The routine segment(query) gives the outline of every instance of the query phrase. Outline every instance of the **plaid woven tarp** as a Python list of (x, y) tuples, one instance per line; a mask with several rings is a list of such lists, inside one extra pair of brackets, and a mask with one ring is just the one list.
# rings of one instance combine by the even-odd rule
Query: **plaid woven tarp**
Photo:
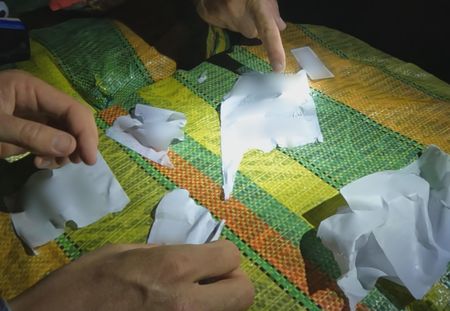
[[(287, 72), (295, 72), (299, 69), (289, 49), (310, 45), (335, 75), (335, 79), (310, 82), (324, 136), (324, 143), (289, 149), (279, 149), (267, 154), (257, 151), (249, 152), (241, 163), (232, 198), (225, 203), (221, 198), (220, 134), (218, 108), (222, 98), (232, 87), (239, 73), (251, 70), (267, 72), (270, 68), (262, 46), (235, 46), (232, 50), (213, 57), (189, 71), (175, 70), (175, 64), (148, 45), (122, 24), (107, 20), (70, 20), (55, 27), (32, 32), (32, 60), (15, 65), (30, 72), (92, 107), (100, 130), (100, 150), (132, 202), (120, 213), (107, 216), (95, 224), (76, 231), (68, 231), (53, 242), (40, 248), (38, 256), (28, 257), (12, 231), (8, 215), (0, 213), (0, 295), (9, 298), (14, 297), (50, 272), (90, 251), (109, 243), (144, 243), (152, 223), (151, 211), (167, 191), (178, 187), (187, 189), (196, 201), (210, 210), (214, 216), (226, 221), (223, 237), (235, 243), (242, 252), (242, 267), (248, 273), (256, 287), (254, 310), (348, 310), (346, 299), (335, 283), (340, 273), (331, 253), (316, 238), (316, 228), (319, 221), (331, 214), (340, 203), (339, 189), (353, 180), (380, 170), (398, 169), (412, 162), (426, 145), (433, 144), (450, 153), (450, 86), (416, 67), (402, 62), (378, 51), (351, 37), (323, 27), (290, 24), (283, 34), (287, 57)], [(171, 147), (170, 157), (176, 168), (168, 169), (151, 162), (106, 137), (104, 131), (119, 116), (139, 102), (182, 112), (188, 117), (185, 141)], [(450, 310), (450, 272), (441, 278), (421, 301), (415, 301), (405, 289), (383, 280), (358, 306), (358, 310)], [(212, 29), (208, 38), (209, 55), (227, 43), (226, 34)], [(196, 79), (206, 71), (208, 79), (200, 85)]]

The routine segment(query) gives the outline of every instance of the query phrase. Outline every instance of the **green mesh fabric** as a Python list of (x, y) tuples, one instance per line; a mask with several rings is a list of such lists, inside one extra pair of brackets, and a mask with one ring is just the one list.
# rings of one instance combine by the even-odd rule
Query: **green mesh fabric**
[(108, 107), (112, 104), (126, 104), (127, 100), (140, 88), (151, 83), (152, 81), (146, 69), (126, 40), (110, 20), (102, 19), (74, 19), (52, 27), (33, 31), (32, 37), (48, 49), (54, 56), (61, 69), (77, 90), (88, 103), (99, 109)]
[(381, 126), (370, 119), (323, 94), (313, 91), (313, 97), (316, 105), (324, 140), (322, 144), (312, 144), (301, 148), (281, 149), (287, 154), (298, 161), (333, 186), (339, 188), (357, 179), (372, 173), (385, 170), (399, 169), (416, 159), (422, 148), (419, 144)]
[[(223, 98), (232, 88), (238, 76), (232, 72), (208, 63), (203, 63), (189, 71), (178, 70), (175, 75), (175, 78), (191, 89), (196, 95), (202, 98), (215, 108), (218, 108)], [(197, 81), (198, 77), (204, 72), (206, 72), (208, 78), (204, 83), (200, 84)]]
[[(337, 101), (332, 92), (325, 94), (316, 89), (312, 90), (326, 142), (293, 149), (279, 149), (272, 153), (280, 156), (266, 163), (252, 153), (243, 162), (237, 175), (232, 200), (225, 203), (218, 197), (222, 179), (218, 132), (211, 124), (219, 121), (217, 110), (223, 97), (233, 86), (239, 72), (254, 70), (265, 72), (270, 70), (270, 65), (242, 48), (236, 48), (228, 55), (239, 63), (235, 68), (222, 67), (212, 60), (202, 64), (190, 71), (179, 71), (171, 78), (152, 84), (147, 72), (129, 45), (109, 20), (74, 20), (58, 26), (34, 32), (33, 36), (49, 49), (68, 79), (88, 102), (100, 109), (116, 104), (120, 106), (101, 110), (96, 117), (100, 131), (100, 150), (131, 200), (129, 205), (120, 213), (109, 215), (92, 225), (75, 231), (69, 230), (55, 241), (71, 260), (78, 258), (85, 252), (94, 250), (108, 243), (141, 243), (145, 241), (152, 222), (151, 211), (167, 190), (179, 187), (188, 189), (195, 200), (209, 209), (215, 217), (227, 220), (223, 235), (239, 248), (243, 257), (243, 270), (249, 274), (257, 290), (254, 310), (347, 310), (336, 284), (340, 272), (332, 255), (316, 237), (314, 226), (307, 214), (314, 213), (347, 183), (375, 171), (400, 168), (413, 160), (422, 148), (421, 144), (372, 119), (351, 107), (345, 100)], [(163, 108), (186, 109), (189, 120), (184, 141), (170, 147), (170, 152), (175, 168), (165, 169), (106, 137), (104, 131), (117, 116), (134, 106), (136, 102), (146, 102)], [(391, 284), (381, 283), (362, 301), (361, 310), (403, 310), (411, 297)], [(422, 301), (412, 303), (408, 310), (446, 310), (450, 297), (448, 273)], [(311, 178), (302, 178), (304, 184), (292, 186), (303, 202), (309, 194), (314, 197), (305, 209), (290, 205), (289, 192), (283, 192), (279, 184), (287, 188), (292, 185), (293, 175), (301, 175), (304, 169)], [(271, 174), (281, 171), (290, 184), (272, 182), (279, 177)], [(208, 78), (204, 83), (198, 83), (198, 78), (205, 70)], [(322, 186), (315, 188), (312, 184), (317, 181)], [(251, 169), (243, 169), (252, 161)], [(270, 179), (269, 187), (263, 183)], [(330, 197), (320, 195), (326, 192)]]
[(64, 250), (65, 255), (72, 260), (74, 260), (80, 257), (83, 253), (79, 246), (74, 243), (68, 235), (64, 233), (57, 238), (56, 241), (61, 249)]

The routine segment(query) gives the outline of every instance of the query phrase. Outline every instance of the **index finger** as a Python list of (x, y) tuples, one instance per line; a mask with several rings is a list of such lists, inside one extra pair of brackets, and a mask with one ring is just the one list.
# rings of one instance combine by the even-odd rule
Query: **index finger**
[(272, 67), (274, 71), (279, 72), (283, 72), (285, 68), (285, 54), (282, 42), (280, 31), (276, 20), (271, 8), (267, 5), (263, 5), (254, 13), (255, 21), (259, 36), (268, 54), (269, 59)]
[(205, 285), (199, 285), (193, 288), (191, 296), (198, 301), (199, 304), (208, 308), (206, 309), (215, 310), (226, 311), (247, 310), (252, 305), (255, 293), (254, 287), (249, 278), (240, 269), (236, 269), (228, 277), (213, 283)]
[(37, 101), (38, 109), (48, 114), (53, 118), (66, 125), (68, 133), (74, 136), (77, 142), (76, 152), (78, 152), (82, 160), (88, 164), (94, 164), (96, 159), (98, 140), (98, 135), (96, 125), (91, 111), (73, 98), (45, 83), (37, 79), (35, 91)]
[(240, 254), (236, 246), (231, 242), (223, 240), (220, 240), (216, 242), (199, 245), (187, 245), (173, 246), (173, 251), (177, 253), (173, 257), (178, 259), (183, 262), (182, 266), (184, 271), (181, 273), (188, 277), (190, 281), (195, 283), (207, 279), (215, 278), (231, 272), (238, 268), (240, 264)]

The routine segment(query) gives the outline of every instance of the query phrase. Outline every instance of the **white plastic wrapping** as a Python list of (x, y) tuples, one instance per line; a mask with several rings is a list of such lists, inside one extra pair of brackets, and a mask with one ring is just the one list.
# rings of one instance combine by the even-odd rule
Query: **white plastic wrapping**
[(121, 211), (128, 203), (129, 199), (100, 154), (98, 152), (96, 165), (90, 166), (83, 164), (68, 164), (61, 168), (50, 170), (39, 171), (32, 175), (23, 188), (16, 196), (5, 199), (5, 203), (9, 210), (19, 210), (23, 212), (10, 214), (17, 235), (31, 248), (40, 246), (54, 239), (64, 232), (64, 227), (68, 221), (75, 223), (77, 227), (84, 227), (98, 220), (109, 213)]
[(343, 273), (342, 277), (338, 280), (338, 284), (347, 296), (353, 311), (356, 303), (363, 299), (374, 286), (379, 277), (384, 277), (406, 287), (416, 299), (421, 299), (446, 270), (450, 257), (450, 156), (441, 151), (436, 146), (430, 146), (417, 161), (399, 171), (385, 171), (366, 176), (344, 187), (341, 191), (349, 206), (320, 223), (318, 234), (325, 246), (331, 250)]
[(184, 137), (183, 129), (186, 124), (186, 117), (181, 113), (169, 110), (138, 104), (131, 115), (123, 116), (119, 117), (114, 123), (106, 132), (107, 136), (125, 146), (135, 151), (145, 157), (155, 162), (168, 167), (173, 167), (167, 153), (171, 143), (175, 141), (182, 141)]

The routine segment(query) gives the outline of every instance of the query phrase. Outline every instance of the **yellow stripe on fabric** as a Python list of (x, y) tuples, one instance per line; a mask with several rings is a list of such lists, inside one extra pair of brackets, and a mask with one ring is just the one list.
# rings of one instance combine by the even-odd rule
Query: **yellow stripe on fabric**
[(243, 256), (241, 258), (241, 268), (250, 278), (255, 288), (255, 297), (254, 302), (250, 309), (251, 310), (259, 311), (286, 310), (296, 310), (303, 311), (308, 309), (301, 306), (297, 301), (281, 288), (265, 273), (247, 257)]
[(276, 150), (267, 154), (257, 150), (253, 150), (246, 154), (241, 163), (239, 171), (246, 176), (247, 176), (256, 184), (285, 206), (298, 215), (302, 215), (322, 203), (337, 195), (338, 191), (318, 177), (296, 161), (285, 154)]
[[(450, 104), (442, 100), (436, 99), (386, 74), (378, 68), (359, 61), (342, 58), (311, 39), (297, 27), (291, 24), (282, 34), (287, 57), (287, 72), (295, 72), (298, 67), (290, 51), (291, 49), (308, 45), (312, 47), (316, 53), (326, 65), (334, 73), (335, 78), (309, 82), (312, 87), (323, 92), (331, 97), (348, 105), (387, 127), (421, 143), (426, 145), (433, 144), (437, 145), (445, 151), (450, 153)], [(244, 47), (263, 60), (268, 61), (266, 54), (262, 46)]]
[(175, 72), (176, 68), (176, 63), (171, 59), (163, 55), (157, 51), (154, 47), (149, 45), (145, 41), (126, 26), (120, 22), (116, 21), (114, 23), (128, 41), (130, 45), (134, 48), (136, 54), (142, 62), (149, 73), (152, 79), (155, 81), (161, 80), (171, 75)]
[[(246, 176), (259, 187), (299, 216), (323, 202), (336, 195), (337, 191), (294, 160), (283, 153), (276, 150), (266, 154), (256, 151), (249, 152), (242, 161), (239, 171)], [(158, 107), (175, 110), (184, 113), (188, 120), (185, 130), (187, 134), (218, 157), (221, 157), (220, 146), (220, 128), (218, 112), (213, 109), (208, 103), (196, 96), (179, 82), (173, 78), (169, 78), (142, 89), (140, 93), (141, 97)]]
[(436, 283), (427, 293), (421, 300), (416, 300), (409, 304), (405, 309), (407, 311), (420, 311), (427, 310), (446, 311), (450, 310), (450, 290), (440, 283)]
[(9, 215), (4, 213), (0, 213), (0, 297), (7, 299), (13, 298), (39, 281), (49, 273), (70, 262), (63, 252), (54, 241), (43, 246), (38, 249), (39, 256), (30, 256), (26, 254), (21, 243), (15, 235), (12, 229)]
[(124, 190), (130, 199), (130, 203), (126, 206), (124, 210), (118, 213), (108, 215), (92, 225), (74, 231), (69, 234), (70, 238), (84, 251), (91, 251), (109, 243), (145, 243), (152, 223), (151, 212), (165, 193), (166, 189), (131, 160), (124, 149), (120, 145), (106, 137), (102, 132), (100, 138), (99, 149), (111, 169)]
[(207, 149), (216, 155), (220, 155), (220, 126), (218, 113), (215, 109), (198, 97), (182, 84), (172, 77), (140, 89), (139, 95), (143, 98), (149, 101), (152, 105), (181, 112), (185, 114), (188, 121), (185, 130), (190, 136), (200, 143)]
[(95, 110), (92, 106), (88, 105), (83, 99), (75, 90), (59, 69), (55, 63), (52, 56), (47, 49), (40, 44), (33, 40), (31, 40), (31, 59), (29, 60), (17, 63), (17, 68), (28, 72), (46, 82), (54, 87), (76, 99), (94, 112)]

